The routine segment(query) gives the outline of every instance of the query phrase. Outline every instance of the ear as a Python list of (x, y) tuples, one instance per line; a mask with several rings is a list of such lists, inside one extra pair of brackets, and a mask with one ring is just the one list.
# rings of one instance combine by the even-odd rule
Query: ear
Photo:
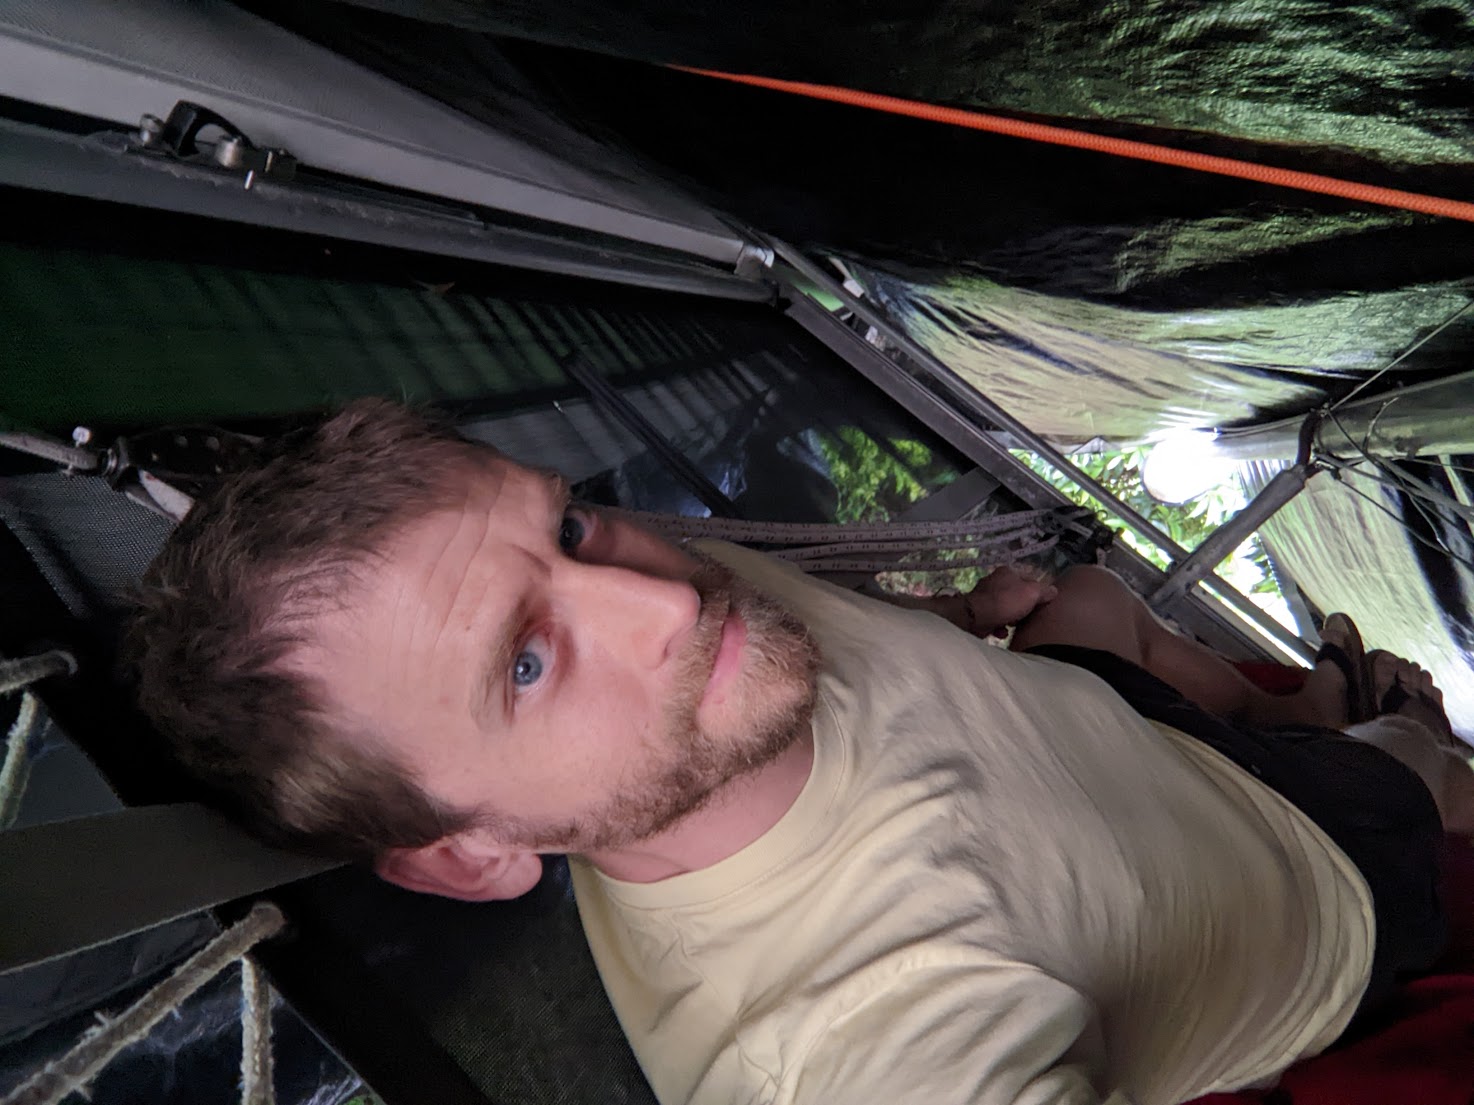
[(506, 900), (524, 895), (537, 884), (542, 874), (542, 860), (538, 854), (485, 841), (474, 831), (451, 836), (426, 846), (392, 850), (379, 858), (374, 865), (377, 874), (387, 881), (413, 891), (468, 901)]

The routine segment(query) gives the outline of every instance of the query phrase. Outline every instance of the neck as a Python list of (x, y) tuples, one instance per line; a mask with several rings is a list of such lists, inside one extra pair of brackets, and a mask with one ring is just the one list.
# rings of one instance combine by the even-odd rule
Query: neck
[(806, 723), (800, 737), (774, 760), (755, 771), (731, 781), (713, 795), (706, 804), (665, 831), (628, 847), (588, 853), (585, 857), (606, 876), (625, 882), (649, 883), (709, 867), (739, 852), (772, 828), (794, 804), (808, 780), (813, 766), (814, 748), (811, 726)]

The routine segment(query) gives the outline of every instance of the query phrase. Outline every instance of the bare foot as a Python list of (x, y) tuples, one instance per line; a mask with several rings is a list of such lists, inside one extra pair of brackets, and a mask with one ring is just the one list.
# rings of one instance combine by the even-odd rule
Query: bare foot
[(1443, 696), (1430, 674), (1417, 664), (1378, 649), (1367, 656), (1379, 706), (1387, 707), (1382, 716), (1396, 715), (1420, 722), (1436, 740), (1432, 757), (1425, 751), (1416, 755), (1398, 751), (1409, 748), (1405, 741), (1374, 741), (1412, 768), (1428, 786), (1438, 807), (1446, 831), (1474, 839), (1474, 771), (1468, 757), (1468, 748), (1455, 737), (1442, 706)]
[[(1379, 712), (1403, 716), (1422, 723), (1450, 747), (1457, 747), (1457, 742), (1443, 708), (1443, 693), (1436, 685), (1431, 674), (1416, 663), (1382, 650), (1375, 650), (1367, 656)], [(1402, 695), (1392, 694), (1394, 687), (1401, 687)]]

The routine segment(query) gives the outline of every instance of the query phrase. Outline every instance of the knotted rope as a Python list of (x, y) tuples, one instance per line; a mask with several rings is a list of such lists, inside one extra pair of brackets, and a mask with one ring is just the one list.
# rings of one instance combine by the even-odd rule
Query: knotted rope
[[(109, 1018), (97, 1013), (98, 1024), (87, 1031), (69, 1051), (48, 1063), (4, 1098), (0, 1105), (59, 1105), (69, 1094), (82, 1092), (101, 1070), (128, 1046), (143, 1039), (152, 1028), (189, 996), (262, 941), (282, 931), (286, 919), (275, 905), (264, 902), (256, 904), (245, 918), (209, 942), (117, 1017)], [(256, 1098), (257, 1102), (271, 1101), (269, 1097)]]
[(70, 674), (76, 670), (76, 662), (70, 654), (60, 650), (53, 650), (39, 655), (0, 662), (0, 696), (20, 690), (22, 694), (17, 716), (8, 733), (3, 763), (0, 767), (0, 831), (11, 827), (17, 819), (32, 760), (39, 747), (45, 719), (38, 699), (25, 688), (45, 677), (60, 674)]

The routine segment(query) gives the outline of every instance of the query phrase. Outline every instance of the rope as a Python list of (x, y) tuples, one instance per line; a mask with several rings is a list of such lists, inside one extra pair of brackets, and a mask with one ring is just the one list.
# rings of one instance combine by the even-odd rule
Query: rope
[(1235, 178), (1464, 221), (1474, 221), (1474, 203), (1370, 185), (1312, 173), (1271, 167), (1244, 160), (1202, 154), (1151, 143), (1110, 137), (1058, 126), (1031, 122), (971, 110), (945, 107), (913, 100), (825, 85), (671, 65), (677, 71), (938, 123)]
[(605, 512), (625, 517), (662, 533), (735, 541), (748, 541), (781, 545), (804, 545), (835, 541), (869, 540), (913, 543), (926, 540), (966, 539), (972, 536), (1037, 524), (1056, 513), (1053, 509), (1022, 511), (954, 521), (833, 524), (827, 523), (786, 523), (718, 518), (706, 518), (623, 510), (615, 508), (599, 508)]
[(1332, 411), (1348, 403), (1382, 376), (1393, 369), (1413, 353), (1451, 326), (1461, 317), (1474, 307), (1474, 300), (1471, 300), (1456, 311), (1447, 319), (1431, 331), (1421, 336), (1411, 345), (1386, 365), (1360, 383), (1347, 394), (1333, 403), (1330, 408)]
[(17, 716), (8, 734), (3, 763), (0, 767), (0, 830), (11, 828), (17, 819), (33, 756), (36, 751), (44, 724), (39, 701), (24, 688), (51, 675), (75, 673), (77, 666), (75, 659), (68, 652), (54, 650), (35, 656), (0, 662), (0, 695), (23, 690)]
[(264, 974), (248, 955), (241, 960), (242, 1007), (241, 1022), (242, 1030), (241, 1105), (275, 1105), (273, 1066), (271, 1010), (271, 988)]
[[(723, 518), (703, 518), (603, 508), (606, 513), (622, 516), (669, 538), (726, 540), (740, 543), (790, 547), (768, 549), (772, 556), (789, 561), (808, 573), (857, 572), (870, 573), (895, 570), (950, 571), (1010, 563), (1036, 556), (1056, 546), (1064, 530), (1090, 533), (1082, 519), (1093, 516), (1087, 508), (1041, 509), (951, 521), (841, 524), (768, 522)], [(941, 556), (962, 549), (969, 555)]]
[(862, 572), (867, 574), (890, 571), (921, 571), (932, 572), (955, 571), (970, 568), (990, 568), (1025, 560), (1042, 554), (1057, 546), (1059, 539), (1057, 535), (1037, 542), (1010, 549), (992, 548), (974, 556), (912, 560), (842, 559), (801, 562), (798, 566), (808, 573)]
[(11, 828), (16, 821), (30, 770), (31, 760), (43, 726), (39, 701), (31, 693), (22, 693), (18, 714), (9, 732), (3, 765), (0, 765), (0, 831)]
[(77, 669), (76, 660), (67, 652), (60, 650), (52, 650), (39, 655), (12, 660), (0, 661), (0, 695), (22, 689), (44, 678), (61, 674), (74, 674)]
[(255, 905), (247, 916), (207, 944), (113, 1020), (98, 1014), (98, 1025), (87, 1031), (67, 1053), (45, 1065), (2, 1100), (0, 1105), (60, 1105), (69, 1094), (83, 1092), (92, 1079), (126, 1047), (144, 1038), (154, 1025), (175, 1009), (189, 996), (258, 943), (282, 931), (286, 922), (276, 905), (264, 901)]

